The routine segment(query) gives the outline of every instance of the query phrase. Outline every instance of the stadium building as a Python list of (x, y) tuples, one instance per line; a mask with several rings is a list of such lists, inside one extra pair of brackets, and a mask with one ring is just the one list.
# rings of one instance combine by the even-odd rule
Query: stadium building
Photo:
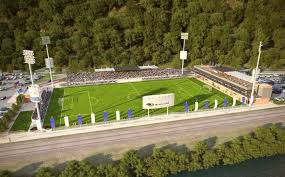
[[(252, 77), (234, 70), (230, 68), (205, 65), (196, 65), (193, 70), (196, 75), (197, 73), (197, 78), (206, 84), (211, 86), (228, 95), (240, 101), (244, 98), (246, 103), (249, 103), (252, 87), (253, 78)], [(255, 91), (255, 104), (267, 103), (270, 101), (272, 90), (272, 86), (265, 84), (256, 84)]]

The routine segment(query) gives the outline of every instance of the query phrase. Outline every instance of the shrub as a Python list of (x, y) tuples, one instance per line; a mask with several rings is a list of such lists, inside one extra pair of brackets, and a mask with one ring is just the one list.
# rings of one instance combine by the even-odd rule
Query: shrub
[(0, 171), (0, 177), (11, 177), (11, 172), (10, 172), (7, 170), (2, 170), (4, 171)]
[(52, 169), (47, 167), (44, 167), (40, 168), (37, 172), (35, 177), (55, 177), (52, 172)]

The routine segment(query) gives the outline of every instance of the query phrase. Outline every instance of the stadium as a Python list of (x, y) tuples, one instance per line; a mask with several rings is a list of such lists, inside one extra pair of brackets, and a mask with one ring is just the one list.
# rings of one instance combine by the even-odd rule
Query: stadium
[[(42, 96), (43, 104), (48, 104), (48, 109), (44, 110), (41, 117), (45, 117), (44, 122), (44, 127), (50, 127), (50, 119), (53, 118), (56, 127), (65, 126), (64, 117), (68, 116), (70, 125), (78, 125), (78, 116), (82, 116), (82, 124), (91, 124), (90, 116), (93, 112), (96, 116), (96, 122), (111, 121), (116, 120), (116, 111), (120, 111), (120, 115), (121, 119), (134, 119), (147, 116), (149, 111), (142, 109), (142, 100), (143, 96), (165, 94), (170, 93), (174, 93), (175, 97), (174, 106), (169, 108), (169, 113), (181, 113), (185, 112), (185, 103), (189, 104), (189, 111), (194, 111), (195, 107), (195, 101), (199, 102), (199, 109), (213, 109), (216, 99), (220, 108), (224, 107), (224, 101), (227, 100), (227, 105), (232, 107), (233, 98), (223, 93), (216, 89), (211, 87), (197, 79), (195, 74), (190, 72), (185, 72), (182, 77), (181, 71), (176, 69), (160, 69), (155, 66), (145, 66), (133, 67), (130, 66), (126, 67), (122, 67), (99, 69), (92, 72), (69, 73), (67, 77), (66, 82), (62, 83), (59, 87), (54, 89), (52, 95), (50, 90), (45, 90), (42, 94), (48, 95), (51, 99), (44, 99), (48, 96)], [(150, 110), (150, 115), (166, 114), (166, 108)], [(107, 112), (108, 116), (107, 120), (104, 120), (103, 112)], [(128, 110), (131, 110), (132, 115), (128, 117)], [(34, 118), (37, 119), (36, 111), (34, 111)]]

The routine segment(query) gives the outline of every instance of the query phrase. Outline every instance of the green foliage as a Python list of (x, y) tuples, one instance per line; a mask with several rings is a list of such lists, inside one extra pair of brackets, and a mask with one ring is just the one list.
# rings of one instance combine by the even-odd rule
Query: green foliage
[(7, 112), (4, 114), (2, 119), (0, 119), (0, 132), (1, 132), (7, 129), (9, 124), (13, 117), (15, 117), (18, 112), (20, 109), (23, 103), (24, 97), (23, 95), (18, 95), (20, 96), (17, 96), (16, 100), (16, 104), (12, 104), (12, 109)]
[(137, 152), (138, 151), (131, 150), (124, 154), (120, 162), (119, 166), (122, 171), (128, 176), (138, 177), (143, 176), (144, 172), (144, 164), (142, 160), (139, 156)]
[[(249, 159), (275, 155), (285, 153), (285, 131), (284, 127), (278, 127), (274, 125), (270, 127), (262, 127), (258, 128), (253, 132), (242, 137), (236, 138), (231, 141), (219, 145), (215, 148), (211, 148), (203, 141), (196, 143), (193, 151), (181, 153), (176, 152), (167, 148), (155, 148), (152, 154), (143, 158), (139, 156), (138, 152), (134, 150), (131, 150), (125, 153), (121, 159), (115, 162), (93, 166), (84, 161), (69, 161), (59, 175), (54, 174), (51, 168), (44, 167), (38, 170), (35, 177), (118, 177), (165, 177), (169, 175), (178, 173), (185, 170), (192, 171), (207, 169), (219, 165), (237, 164)], [(0, 171), (0, 177), (9, 177), (12, 175), (7, 171)]]
[(166, 176), (170, 174), (175, 174), (181, 171), (186, 170), (189, 162), (187, 156), (184, 154), (179, 154), (171, 150), (167, 149), (166, 150), (160, 149), (154, 149), (152, 156), (146, 158), (145, 160), (146, 170), (147, 168), (146, 173), (148, 176), (157, 177), (161, 177)]
[(10, 174), (12, 173), (7, 170), (2, 170), (4, 171), (0, 171), (0, 177), (11, 177), (12, 175)]
[(20, 112), (18, 116), (12, 126), (11, 130), (10, 130), (11, 132), (16, 131), (28, 131), (29, 128), (31, 123), (31, 119), (33, 111), (22, 111), (24, 112)]
[(122, 172), (118, 173), (118, 169), (115, 165), (111, 164), (102, 164), (98, 166), (97, 165), (96, 171), (96, 175), (97, 173), (98, 177), (118, 177), (119, 173), (120, 175), (121, 176), (127, 176), (121, 173)]
[(52, 169), (48, 167), (42, 167), (44, 168), (40, 168), (37, 172), (35, 176), (36, 177), (55, 177), (53, 174)]
[(25, 95), (21, 94), (17, 96), (16, 101), (16, 102), (18, 106), (22, 106), (22, 105), (24, 101), (24, 96)]
[(59, 177), (94, 177), (95, 175), (95, 171), (94, 167), (89, 164), (88, 162), (82, 161), (69, 161), (66, 166), (64, 170), (60, 173)]
[(76, 2), (70, 0), (62, 1), (36, 0), (24, 3), (20, 1), (9, 1), (5, 0), (0, 2), (0, 13), (3, 19), (0, 25), (0, 69), (4, 71), (11, 71), (15, 69), (25, 69), (23, 62), (22, 49), (34, 49), (37, 62), (34, 67), (43, 67), (45, 55), (44, 48), (40, 42), (40, 36), (49, 35), (51, 38), (50, 55), (54, 57), (56, 68), (68, 67), (70, 72), (74, 72), (88, 68), (117, 65), (140, 64), (151, 62), (158, 65), (167, 63), (176, 56), (181, 48), (180, 32), (189, 32), (189, 39), (186, 43), (186, 48), (189, 52), (188, 65), (215, 62), (239, 68), (245, 66), (253, 66), (257, 57), (257, 47), (260, 40), (265, 43), (273, 41), (269, 49), (263, 51), (261, 67), (276, 69), (285, 67), (285, 49), (284, 10), (282, 1), (265, 1), (261, 0), (251, 1), (201, 0), (186, 1), (180, 0), (157, 0), (153, 1), (141, 0), (99, 0), (95, 1), (87, 0)]

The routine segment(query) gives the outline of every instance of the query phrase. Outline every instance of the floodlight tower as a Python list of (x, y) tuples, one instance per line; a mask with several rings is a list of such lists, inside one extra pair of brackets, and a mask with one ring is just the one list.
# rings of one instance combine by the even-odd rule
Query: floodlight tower
[(188, 59), (187, 58), (187, 51), (185, 51), (185, 40), (188, 40), (188, 33), (181, 33), (181, 39), (183, 39), (183, 49), (184, 50), (180, 51), (180, 59), (182, 60), (182, 64), (181, 73), (183, 76), (184, 64), (184, 60)]
[(53, 66), (54, 68), (53, 58), (50, 58), (49, 55), (48, 48), (48, 44), (50, 44), (50, 37), (48, 36), (43, 36), (42, 39), (42, 44), (45, 45), (47, 54), (48, 59), (47, 57), (45, 60), (46, 68), (48, 68), (50, 72), (50, 78), (52, 86), (53, 89), (54, 87), (53, 83), (52, 70)]
[[(23, 63), (27, 63), (29, 67), (31, 80), (32, 84), (32, 87), (31, 87), (34, 94), (35, 95), (37, 95), (38, 96), (34, 98), (36, 99), (31, 99), (31, 101), (36, 103), (36, 105), (38, 120), (36, 122), (37, 128), (38, 130), (42, 130), (41, 119), (40, 114), (39, 105), (38, 103), (40, 102), (39, 95), (39, 86), (34, 84), (32, 71), (31, 66), (33, 64), (35, 64), (35, 60), (34, 53), (32, 50), (23, 50), (24, 60), (26, 61)], [(36, 88), (38, 89), (35, 89)]]
[(256, 66), (255, 71), (254, 73), (253, 71), (254, 76), (253, 77), (253, 82), (251, 95), (250, 100), (250, 106), (253, 104), (254, 100), (254, 93), (256, 82), (256, 78), (258, 71), (259, 64), (261, 52), (262, 43), (260, 40), (259, 48), (259, 52)]

